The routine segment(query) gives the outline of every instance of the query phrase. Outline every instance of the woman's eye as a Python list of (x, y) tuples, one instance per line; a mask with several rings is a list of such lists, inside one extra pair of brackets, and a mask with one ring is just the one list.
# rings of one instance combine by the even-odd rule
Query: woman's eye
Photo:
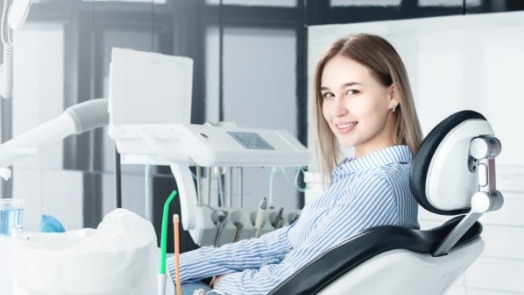
[(323, 93), (322, 96), (325, 98), (330, 98), (334, 97), (334, 94), (329, 92), (325, 92), (327, 93)]
[(347, 91), (346, 94), (347, 95), (351, 95), (358, 94), (359, 92), (359, 91), (355, 89), (351, 89)]

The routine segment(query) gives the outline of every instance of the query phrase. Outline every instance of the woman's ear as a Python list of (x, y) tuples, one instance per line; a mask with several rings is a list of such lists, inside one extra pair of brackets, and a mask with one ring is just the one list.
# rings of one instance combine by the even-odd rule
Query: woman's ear
[(389, 108), (392, 109), (397, 107), (400, 103), (398, 92), (396, 86), (394, 82), (390, 87), (389, 85)]

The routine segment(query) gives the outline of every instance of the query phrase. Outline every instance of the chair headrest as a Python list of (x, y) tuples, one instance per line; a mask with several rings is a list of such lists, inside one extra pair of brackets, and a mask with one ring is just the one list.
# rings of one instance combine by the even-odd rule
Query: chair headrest
[(444, 215), (453, 215), (465, 213), (470, 210), (470, 202), (472, 195), (478, 190), (478, 179), (476, 167), (476, 161), (469, 153), (470, 143), (473, 138), (481, 136), (493, 136), (493, 131), (491, 126), (484, 116), (474, 111), (467, 110), (458, 112), (448, 117), (441, 122), (426, 136), (414, 157), (410, 177), (410, 185), (412, 193), (420, 205), (431, 212)]

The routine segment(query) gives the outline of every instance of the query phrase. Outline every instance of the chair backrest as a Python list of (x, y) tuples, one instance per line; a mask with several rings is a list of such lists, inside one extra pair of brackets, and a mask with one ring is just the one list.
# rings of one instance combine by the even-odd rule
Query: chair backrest
[[(488, 172), (480, 165), (488, 165), (482, 160), (478, 161), (478, 152), (473, 153), (477, 158), (471, 156), (471, 144), (475, 138), (492, 138), (493, 132), (490, 125), (481, 114), (471, 111), (463, 111), (451, 115), (440, 123), (426, 136), (414, 158), (410, 179), (410, 186), (413, 194), (421, 206), (434, 213), (445, 215), (469, 214), (455, 217), (437, 228), (426, 230), (416, 230), (393, 226), (386, 226), (368, 229), (350, 238), (312, 261), (274, 289), (270, 294), (317, 294), (351, 271), (357, 271), (370, 260), (392, 253), (398, 254), (397, 250), (405, 250), (402, 255), (411, 253), (426, 261), (421, 260), (408, 268), (407, 273), (416, 272), (417, 263), (423, 267), (430, 266), (421, 277), (428, 278), (438, 273), (438, 269), (446, 265), (445, 273), (439, 275), (450, 277), (442, 283), (455, 280), (475, 258), (479, 256), (483, 248), (483, 243), (479, 237), (483, 227), (476, 221), (477, 215), (470, 215), (472, 197), (478, 193), (480, 174)], [(443, 250), (446, 255), (450, 249), (466, 252), (470, 251), (470, 255), (459, 254), (445, 258), (441, 257), (434, 257), (436, 252), (451, 235), (453, 241), (448, 241), (449, 249)], [(496, 140), (493, 149), (485, 152), (491, 159), (500, 152), (500, 143)], [(495, 195), (499, 198), (498, 191), (486, 184), (481, 187), (490, 187), (485, 191), (495, 191)], [(377, 282), (369, 282), (369, 286), (365, 284), (372, 291)], [(335, 294), (350, 294), (353, 290), (349, 289)], [(434, 294), (444, 289), (448, 286), (441, 286)], [(363, 284), (359, 283), (358, 290), (362, 291)], [(390, 289), (389, 294), (401, 292)], [(341, 286), (355, 286), (342, 282)], [(486, 169), (494, 169), (494, 163)], [(413, 289), (415, 295), (420, 290)]]

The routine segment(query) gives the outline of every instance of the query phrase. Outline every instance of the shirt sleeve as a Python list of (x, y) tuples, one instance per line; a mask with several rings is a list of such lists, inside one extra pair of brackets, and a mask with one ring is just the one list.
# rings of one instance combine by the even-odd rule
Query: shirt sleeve
[(312, 225), (314, 227), (305, 242), (288, 253), (285, 258), (279, 263), (264, 265), (258, 269), (250, 269), (226, 275), (215, 285), (216, 290), (229, 295), (240, 294), (266, 294), (304, 265), (349, 237), (364, 229), (381, 225), (394, 224), (398, 221), (394, 192), (390, 184), (382, 177), (374, 175), (365, 177), (356, 183), (341, 197), (327, 213), (320, 217), (319, 221)]
[[(259, 238), (255, 238), (247, 240), (242, 240), (235, 243), (227, 244), (217, 248), (211, 247), (204, 247), (181, 254), (180, 259), (180, 274), (182, 282), (201, 280), (212, 276), (236, 272), (250, 268), (260, 268), (263, 264), (268, 263), (278, 258), (283, 259), (286, 253), (290, 251), (291, 247), (287, 237), (287, 231), (290, 226), (287, 226), (263, 235)], [(167, 262), (167, 268), (170, 273), (172, 278), (175, 278), (175, 273), (174, 260), (170, 258)]]

